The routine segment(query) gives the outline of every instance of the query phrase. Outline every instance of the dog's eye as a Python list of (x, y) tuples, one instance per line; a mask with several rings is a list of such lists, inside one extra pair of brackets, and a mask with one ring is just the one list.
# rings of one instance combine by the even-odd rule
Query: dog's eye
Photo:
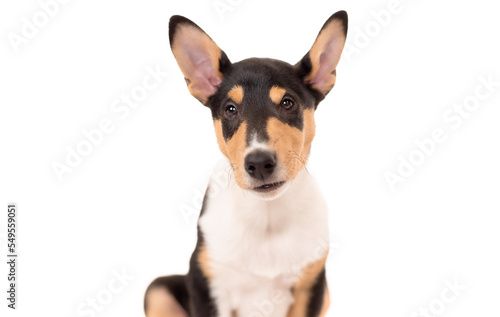
[(282, 101), (281, 102), (281, 107), (285, 110), (289, 110), (293, 109), (293, 108), (295, 104), (293, 100), (292, 99), (288, 97), (284, 97)]
[(232, 104), (230, 104), (226, 107), (225, 112), (226, 117), (231, 118), (235, 118), (238, 112), (237, 108)]

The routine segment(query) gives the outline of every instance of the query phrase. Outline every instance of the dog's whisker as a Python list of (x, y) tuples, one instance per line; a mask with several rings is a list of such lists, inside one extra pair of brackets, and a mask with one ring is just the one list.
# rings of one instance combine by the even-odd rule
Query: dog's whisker
[(292, 157), (293, 157), (300, 161), (302, 164), (306, 172), (311, 176), (312, 176), (309, 172), (307, 168), (306, 162), (305, 161), (299, 154), (292, 150), (288, 151), (291, 152), (292, 152)]

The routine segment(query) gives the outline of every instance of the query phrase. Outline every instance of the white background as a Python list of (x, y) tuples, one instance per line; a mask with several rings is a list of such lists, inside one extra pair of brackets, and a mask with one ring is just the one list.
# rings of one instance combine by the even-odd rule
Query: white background
[[(468, 287), (444, 307), (443, 316), (499, 316), (500, 287), (499, 116), (500, 87), (496, 87), (455, 130), (442, 115), (466, 99), (471, 101), (482, 77), (500, 81), (499, 8), (493, 1), (421, 1), (400, 0), (397, 14), (391, 14), (390, 21), (381, 25), (372, 14), (388, 8), (390, 1), (318, 1), (220, 0), (234, 5), (220, 16), (211, 0), (187, 1), (69, 1), (16, 52), (8, 37), (21, 34), (24, 23), (42, 10), (38, 1), (3, 1), (0, 7), (1, 34), (0, 83), (0, 203), (3, 211), (0, 221), (2, 263), (6, 262), (6, 211), (8, 202), (17, 202), (19, 227), (18, 310), (6, 309), (7, 266), (2, 264), (0, 280), (1, 316), (80, 316), (76, 309), (91, 297), (105, 297), (109, 282), (114, 283), (113, 270), (124, 271), (134, 278), (110, 299), (95, 316), (143, 316), (142, 299), (147, 284), (157, 276), (186, 272), (196, 237), (196, 216), (189, 213), (196, 209), (213, 165), (219, 157), (209, 111), (190, 96), (168, 46), (167, 23), (171, 14), (185, 15), (200, 25), (234, 61), (249, 57), (272, 57), (295, 63), (307, 52), (325, 20), (337, 10), (347, 9), (350, 20), (348, 42), (352, 50), (344, 54), (337, 71), (337, 85), (318, 109), (316, 117), (318, 127), (310, 164), (329, 202), (331, 235), (335, 246), (326, 265), (332, 300), (329, 316), (417, 316), (419, 307), (439, 306), (446, 279)], [(407, 159), (418, 148), (414, 141), (429, 138), (436, 127), (444, 130), (447, 137), (419, 167), (392, 191), (383, 174), (397, 172), (400, 156)], [(85, 137), (82, 131), (95, 129), (105, 117), (113, 122), (114, 129), (60, 182), (52, 167), (55, 161), (66, 165), (67, 147), (75, 148)], [(149, 66), (170, 73), (124, 120), (110, 108), (114, 100), (140, 86)]]

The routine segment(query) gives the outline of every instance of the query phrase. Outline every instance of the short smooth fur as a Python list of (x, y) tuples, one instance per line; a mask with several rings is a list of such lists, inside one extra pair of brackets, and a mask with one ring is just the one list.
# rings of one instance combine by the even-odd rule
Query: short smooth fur
[(329, 248), (328, 213), (325, 201), (315, 180), (308, 172), (306, 167), (315, 133), (314, 112), (336, 82), (336, 69), (345, 43), (347, 32), (347, 12), (339, 11), (328, 18), (309, 51), (295, 66), (275, 59), (251, 58), (234, 63), (200, 27), (185, 17), (172, 16), (169, 26), (169, 38), (172, 51), (183, 74), (190, 93), (210, 110), (219, 148), (223, 155), (210, 180), (198, 223), (198, 241), (190, 261), (188, 274), (160, 277), (150, 284), (145, 294), (144, 305), (147, 317), (269, 317), (310, 317), (325, 316), (330, 302), (325, 273), (325, 265)]

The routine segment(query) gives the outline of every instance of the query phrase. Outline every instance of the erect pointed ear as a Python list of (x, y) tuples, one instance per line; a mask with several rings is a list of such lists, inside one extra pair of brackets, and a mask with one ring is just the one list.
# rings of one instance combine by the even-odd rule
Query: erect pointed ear
[(324, 98), (334, 85), (336, 80), (336, 68), (340, 58), (346, 39), (348, 24), (348, 19), (346, 11), (339, 11), (332, 15), (326, 22), (319, 33), (312, 47), (299, 63), (295, 65), (299, 74), (307, 85), (320, 93), (320, 99)]
[(214, 94), (217, 90), (222, 81), (224, 71), (230, 67), (230, 62), (226, 55), (206, 33), (192, 21), (182, 16), (172, 16), (169, 23), (169, 37), (171, 49), (180, 69), (184, 75), (190, 93), (201, 102), (206, 105), (208, 98)]

